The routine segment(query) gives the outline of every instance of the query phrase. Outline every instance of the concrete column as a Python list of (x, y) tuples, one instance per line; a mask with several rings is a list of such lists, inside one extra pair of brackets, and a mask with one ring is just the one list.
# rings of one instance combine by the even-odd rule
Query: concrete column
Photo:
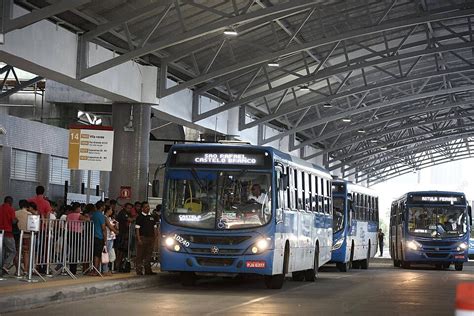
[(78, 170), (71, 170), (70, 177), (70, 182), (71, 192), (74, 193), (81, 193), (81, 188), (82, 178), (83, 172), (87, 172), (86, 171)]
[(149, 157), (149, 142), (150, 124), (151, 106), (139, 104), (114, 104), (112, 107), (112, 124), (114, 132), (113, 168), (110, 176), (109, 195), (110, 198), (115, 198), (119, 196), (120, 186), (130, 186), (132, 191), (131, 200), (145, 200), (147, 196)]
[(50, 179), (49, 173), (50, 175), (50, 165), (51, 155), (47, 154), (40, 154), (39, 156), (38, 167), (39, 171), (38, 180), (39, 185), (43, 185), (46, 190), (46, 195), (47, 197), (50, 191), (49, 187)]
[(229, 139), (232, 138), (237, 137), (235, 138), (240, 138), (239, 125), (239, 109), (240, 108), (236, 107), (231, 109), (227, 112), (228, 117), (227, 122), (227, 135)]
[(100, 184), (99, 184), (101, 192), (104, 192), (105, 196), (108, 197), (109, 193), (110, 173), (111, 172), (105, 171), (101, 171), (100, 174)]
[[(0, 166), (0, 196), (4, 196), (9, 195), (11, 194), (10, 183), (11, 163), (11, 160), (12, 148), (7, 146), (2, 146), (4, 147), (0, 147), (0, 157), (1, 161)], [(2, 202), (3, 204), (3, 199)]]

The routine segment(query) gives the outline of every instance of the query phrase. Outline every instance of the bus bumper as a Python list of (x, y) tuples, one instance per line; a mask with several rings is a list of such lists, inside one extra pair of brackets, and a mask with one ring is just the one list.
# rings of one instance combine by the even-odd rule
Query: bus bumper
[(223, 256), (219, 255), (198, 255), (181, 252), (174, 252), (162, 247), (161, 260), (161, 271), (178, 272), (188, 271), (186, 272), (225, 274), (249, 274), (272, 275), (273, 265), (273, 250), (268, 250), (262, 254), (252, 255)]
[(459, 263), (468, 261), (468, 256), (467, 251), (452, 251), (448, 252), (444, 251), (431, 251), (415, 250), (405, 249), (405, 261), (416, 263), (437, 263), (441, 262), (450, 263)]
[(347, 261), (346, 258), (346, 252), (345, 241), (344, 243), (341, 247), (337, 249), (332, 251), (330, 263), (344, 263)]

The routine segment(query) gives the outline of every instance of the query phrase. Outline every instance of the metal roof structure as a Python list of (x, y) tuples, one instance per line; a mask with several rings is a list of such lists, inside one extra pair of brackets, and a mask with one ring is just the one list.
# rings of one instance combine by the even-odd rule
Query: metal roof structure
[[(266, 138), (263, 132), (259, 133), (259, 144), (266, 144), (281, 137), (291, 136), (290, 151), (308, 146), (318, 149), (317, 154), (307, 155), (306, 160), (321, 154), (330, 170), (342, 168), (344, 176), (354, 175), (357, 181), (367, 180), (371, 184), (405, 173), (454, 160), (470, 157), (474, 133), (473, 113), (474, 67), (474, 47), (473, 36), (474, 2), (465, 0), (294, 0), (289, 1), (265, 0), (13, 0), (33, 12), (5, 23), (4, 33), (44, 19), (50, 19), (80, 35), (77, 78), (85, 78), (130, 60), (159, 67), (161, 73), (157, 96), (164, 97), (188, 88), (222, 102), (221, 107), (201, 112), (197, 105), (193, 112), (195, 121), (238, 107), (240, 130), (266, 124), (279, 130), (281, 134)], [(115, 52), (115, 57), (89, 65), (85, 53), (94, 42)], [(179, 84), (166, 87), (166, 78), (173, 78)]]

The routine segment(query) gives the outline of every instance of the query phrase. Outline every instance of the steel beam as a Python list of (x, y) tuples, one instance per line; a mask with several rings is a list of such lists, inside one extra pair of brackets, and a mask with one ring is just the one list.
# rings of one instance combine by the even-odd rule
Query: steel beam
[(281, 4), (267, 9), (263, 9), (227, 19), (218, 21), (194, 28), (192, 30), (184, 32), (180, 34), (173, 34), (168, 37), (158, 41), (136, 49), (132, 51), (90, 67), (82, 71), (81, 79), (88, 77), (128, 61), (135, 58), (185, 42), (217, 32), (222, 31), (231, 26), (248, 22), (258, 19), (262, 21), (270, 21), (274, 19), (274, 13), (282, 13), (281, 17), (292, 15), (306, 9), (319, 1), (312, 0), (297, 0), (290, 3)]

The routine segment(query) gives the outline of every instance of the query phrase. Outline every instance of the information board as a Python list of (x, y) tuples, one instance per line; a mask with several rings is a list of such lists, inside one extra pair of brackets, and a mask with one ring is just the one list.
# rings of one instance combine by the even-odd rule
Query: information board
[(78, 170), (89, 170), (112, 171), (113, 145), (114, 133), (111, 127), (90, 126), (85, 126), (83, 127), (74, 127), (69, 130), (69, 151), (68, 168)]

